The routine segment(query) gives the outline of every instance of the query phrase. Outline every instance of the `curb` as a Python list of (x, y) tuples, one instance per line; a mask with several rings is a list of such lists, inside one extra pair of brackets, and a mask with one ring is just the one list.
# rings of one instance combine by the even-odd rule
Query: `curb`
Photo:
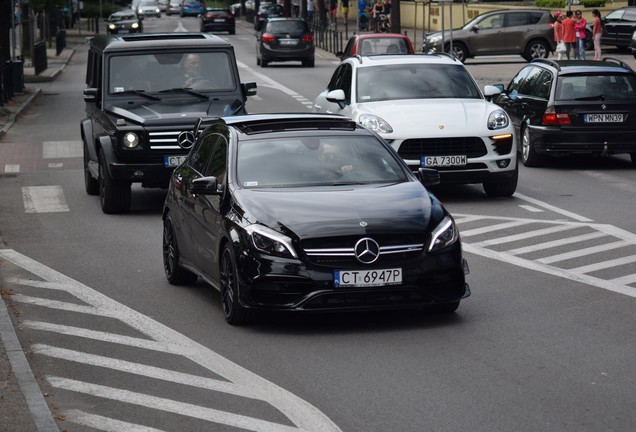
[(14, 112), (10, 116), (7, 122), (0, 130), (0, 138), (2, 138), (9, 129), (15, 122), (19, 117), (35, 100), (35, 99), (41, 95), (42, 91), (40, 88), (36, 88), (32, 95)]

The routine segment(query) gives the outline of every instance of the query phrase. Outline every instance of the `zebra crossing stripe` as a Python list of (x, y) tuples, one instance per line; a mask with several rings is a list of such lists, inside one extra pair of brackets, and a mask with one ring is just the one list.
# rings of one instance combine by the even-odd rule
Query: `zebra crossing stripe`
[[(506, 252), (513, 255), (521, 255), (542, 250), (590, 240), (607, 236), (607, 234), (600, 232), (592, 232), (594, 233), (585, 234), (546, 242), (528, 246), (510, 250)], [(544, 259), (539, 259), (538, 261), (546, 264), (551, 262), (548, 257)], [(560, 260), (558, 259), (554, 261)]]
[[(629, 242), (621, 240), (615, 242), (589, 247), (568, 252), (548, 257), (537, 260), (543, 264), (548, 264), (569, 259), (576, 258), (592, 254), (606, 251), (632, 245)], [(597, 233), (603, 235), (595, 237), (598, 237), (606, 236), (602, 233)]]
[(636, 262), (636, 255), (630, 255), (632, 256), (623, 257), (583, 266), (571, 269), (568, 271), (575, 273), (580, 273), (584, 274), (609, 268), (632, 263)]
[(165, 432), (162, 430), (144, 426), (110, 418), (98, 415), (91, 414), (78, 410), (68, 410), (63, 412), (65, 421), (89, 427), (93, 429), (109, 432), (118, 432), (122, 431), (131, 432)]

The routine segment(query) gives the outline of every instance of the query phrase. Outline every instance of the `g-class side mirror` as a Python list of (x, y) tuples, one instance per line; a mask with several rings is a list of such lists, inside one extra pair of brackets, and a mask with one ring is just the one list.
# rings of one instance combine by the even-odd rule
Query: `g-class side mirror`
[(88, 88), (83, 91), (84, 96), (84, 101), (87, 103), (93, 103), (97, 102), (98, 95), (99, 93), (99, 89), (95, 88)]

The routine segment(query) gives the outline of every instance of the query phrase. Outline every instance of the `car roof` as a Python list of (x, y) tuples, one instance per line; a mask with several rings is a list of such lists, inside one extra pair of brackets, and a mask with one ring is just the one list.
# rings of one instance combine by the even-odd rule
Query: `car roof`
[(231, 47), (231, 44), (218, 36), (206, 33), (169, 32), (171, 33), (151, 33), (131, 34), (109, 35), (97, 35), (91, 38), (91, 46), (104, 51), (143, 50), (158, 49), (191, 48)]
[(397, 38), (408, 39), (408, 36), (398, 33), (370, 33), (366, 34), (360, 34), (355, 36), (356, 38), (361, 39), (378, 39)]
[(201, 118), (199, 122), (198, 128), (205, 128), (206, 126), (220, 123), (237, 128), (241, 133), (248, 134), (289, 131), (294, 130), (322, 129), (355, 130), (363, 130), (372, 135), (372, 133), (361, 127), (353, 120), (345, 116), (330, 114), (304, 113), (277, 113), (271, 114), (253, 114), (224, 117), (213, 117)]
[(607, 57), (602, 60), (604, 61), (588, 60), (566, 60), (556, 61), (549, 59), (535, 59), (530, 63), (537, 64), (547, 65), (557, 70), (559, 74), (580, 73), (606, 72), (614, 73), (618, 72), (635, 73), (633, 69), (627, 64), (617, 59)]
[(437, 53), (433, 54), (400, 54), (392, 55), (370, 56), (361, 56), (359, 55), (345, 59), (343, 62), (353, 63), (357, 65), (357, 67), (370, 67), (382, 65), (398, 65), (421, 64), (447, 64), (462, 65), (461, 61), (458, 60), (446, 53)]

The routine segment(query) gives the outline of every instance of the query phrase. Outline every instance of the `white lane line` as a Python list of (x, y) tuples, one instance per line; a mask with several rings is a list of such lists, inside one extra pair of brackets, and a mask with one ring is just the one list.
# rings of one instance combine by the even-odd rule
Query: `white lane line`
[(575, 273), (559, 268), (532, 261), (515, 256), (481, 247), (477, 247), (473, 245), (464, 243), (463, 246), (464, 251), (482, 256), (488, 258), (497, 260), (533, 271), (540, 272), (558, 277), (589, 285), (635, 298), (636, 298), (636, 288), (627, 286), (623, 284), (597, 278), (585, 274)]
[(43, 159), (66, 158), (83, 157), (83, 145), (81, 140), (74, 140), (72, 141), (44, 141), (42, 145), (42, 155)]
[(636, 262), (636, 255), (630, 255), (632, 256), (623, 257), (615, 259), (592, 264), (571, 269), (569, 271), (573, 273), (579, 273), (583, 274), (605, 269), (618, 266), (632, 263)]
[(621, 240), (614, 242), (581, 249), (573, 251), (539, 259), (538, 261), (545, 264), (549, 264), (561, 261), (593, 254), (596, 253), (603, 252), (631, 245), (632, 244), (626, 241)]
[(61, 186), (35, 186), (31, 187), (23, 187), (22, 191), (24, 207), (26, 213), (39, 213), (62, 212), (68, 212), (69, 210), (64, 195), (63, 190)]
[(19, 173), (20, 171), (20, 165), (18, 164), (6, 164), (4, 170), (4, 172), (8, 174), (11, 173)]
[(490, 219), (490, 218), (486, 216), (470, 215), (454, 214), (456, 215), (453, 215), (457, 224), (467, 223), (486, 219)]
[(593, 220), (566, 210), (557, 207), (528, 196), (526, 196), (520, 193), (516, 192), (514, 196), (530, 203), (546, 209), (563, 215), (576, 220), (583, 222), (592, 222)]
[(521, 240), (525, 240), (531, 238), (555, 233), (569, 230), (579, 228), (574, 225), (560, 225), (555, 227), (546, 228), (508, 236), (497, 238), (480, 242), (473, 244), (476, 246), (489, 246), (502, 244)]
[(636, 273), (617, 278), (611, 280), (611, 283), (612, 282), (619, 284), (623, 284), (628, 285), (635, 283), (636, 283)]
[(85, 382), (53, 376), (48, 376), (47, 380), (53, 387), (117, 401), (195, 418), (251, 431), (264, 432), (300, 432), (306, 430), (294, 427), (233, 413), (229, 413), (214, 409), (131, 391)]
[(34, 344), (31, 349), (33, 353), (46, 356), (75, 362), (87, 365), (105, 368), (169, 382), (225, 393), (247, 398), (252, 398), (251, 389), (242, 387), (238, 385), (231, 383), (201, 376), (193, 375), (156, 367), (117, 359), (109, 357), (96, 355), (42, 344)]
[(529, 205), (528, 205), (519, 205), (519, 207), (530, 212), (537, 213), (545, 211)]
[(16, 294), (11, 298), (17, 302), (59, 310), (101, 316), (103, 316), (102, 312), (99, 310), (90, 306), (87, 306), (53, 300), (37, 297), (28, 296), (20, 294)]
[[(165, 352), (177, 352), (188, 360), (209, 370), (233, 383), (252, 389), (252, 397), (268, 403), (278, 410), (300, 429), (316, 432), (341, 432), (340, 428), (318, 409), (292, 393), (242, 367), (180, 333), (122, 304), (117, 302), (93, 289), (15, 251), (8, 249), (0, 249), (0, 257), (22, 268), (43, 280), (67, 286), (66, 292), (87, 304), (104, 311), (153, 340), (157, 345), (166, 347)], [(92, 332), (92, 336), (99, 332)], [(155, 344), (150, 349), (156, 348)], [(132, 342), (136, 338), (130, 338)]]
[(592, 233), (555, 240), (519, 248), (506, 251), (508, 253), (514, 255), (519, 255), (561, 246), (580, 242), (603, 237), (607, 236), (607, 234), (598, 231)]
[(91, 414), (78, 410), (69, 410), (63, 412), (65, 421), (67, 421), (94, 429), (109, 432), (119, 432), (123, 431), (130, 432), (165, 432), (162, 430), (144, 426), (98, 415)]
[(464, 231), (461, 232), (462, 237), (466, 237), (483, 234), (514, 227), (531, 224), (531, 222), (524, 220), (513, 220), (515, 221), (501, 223), (473, 229)]

